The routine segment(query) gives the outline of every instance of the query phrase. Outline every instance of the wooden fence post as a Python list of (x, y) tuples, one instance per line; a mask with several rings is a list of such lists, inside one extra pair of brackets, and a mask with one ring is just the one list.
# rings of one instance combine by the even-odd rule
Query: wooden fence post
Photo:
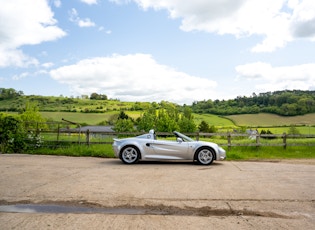
[(57, 142), (59, 142), (60, 130), (60, 124), (58, 124), (57, 133)]
[(231, 135), (229, 131), (228, 136), (228, 150), (230, 150), (231, 146)]
[(283, 134), (283, 146), (285, 150), (287, 146), (287, 140), (286, 142), (287, 136), (285, 132)]
[(86, 134), (86, 142), (89, 147), (90, 145), (90, 131), (91, 130), (87, 129)]

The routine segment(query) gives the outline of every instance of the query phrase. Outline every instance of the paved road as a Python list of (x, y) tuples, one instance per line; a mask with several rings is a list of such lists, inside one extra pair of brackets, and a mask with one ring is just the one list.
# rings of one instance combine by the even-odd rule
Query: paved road
[(124, 165), (118, 159), (113, 159), (49, 156), (18, 155), (0, 154), (0, 212), (0, 229), (162, 229), (304, 229), (315, 229), (315, 160), (267, 162), (246, 162), (232, 161), (216, 162), (210, 166), (201, 166), (188, 162), (143, 162), (136, 165)]

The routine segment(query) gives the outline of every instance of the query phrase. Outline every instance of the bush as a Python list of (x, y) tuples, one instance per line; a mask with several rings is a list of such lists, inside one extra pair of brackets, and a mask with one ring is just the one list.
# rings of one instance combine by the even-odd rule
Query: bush
[(4, 153), (20, 152), (26, 149), (26, 145), (25, 140), (26, 140), (26, 136), (22, 123), (22, 121), (17, 117), (0, 115), (0, 123), (2, 124), (0, 128), (0, 140), (1, 152)]
[(262, 135), (261, 138), (268, 139), (274, 139), (277, 137), (273, 136), (264, 136), (265, 134), (268, 135), (272, 135), (273, 133), (268, 129), (267, 131), (263, 130), (262, 129), (260, 134)]

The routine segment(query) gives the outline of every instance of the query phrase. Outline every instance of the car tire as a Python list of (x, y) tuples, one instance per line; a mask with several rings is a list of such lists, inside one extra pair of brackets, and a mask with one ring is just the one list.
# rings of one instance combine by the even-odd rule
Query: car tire
[(122, 163), (128, 164), (132, 164), (137, 163), (140, 157), (140, 153), (138, 149), (134, 146), (127, 146), (123, 148), (121, 152), (120, 159), (124, 162)]
[(205, 147), (197, 150), (195, 159), (197, 160), (198, 164), (204, 165), (208, 165), (212, 164), (213, 161), (215, 156), (214, 153), (214, 151), (210, 148), (205, 148)]

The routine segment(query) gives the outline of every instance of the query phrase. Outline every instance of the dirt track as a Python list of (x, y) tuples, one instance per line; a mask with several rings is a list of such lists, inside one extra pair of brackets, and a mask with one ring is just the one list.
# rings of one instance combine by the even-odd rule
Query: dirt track
[[(54, 156), (7, 155), (1, 154), (0, 159), (0, 207), (19, 205), (34, 209), (22, 214), (14, 211), (0, 212), (0, 229), (185, 229), (315, 229), (315, 160), (308, 160), (269, 162), (237, 162), (233, 161), (217, 162), (210, 166), (201, 166), (188, 162), (175, 162), (171, 163), (157, 162), (145, 162), (135, 165), (125, 165), (115, 159), (58, 157)], [(37, 207), (50, 209), (52, 205), (53, 209), (45, 213)]]

